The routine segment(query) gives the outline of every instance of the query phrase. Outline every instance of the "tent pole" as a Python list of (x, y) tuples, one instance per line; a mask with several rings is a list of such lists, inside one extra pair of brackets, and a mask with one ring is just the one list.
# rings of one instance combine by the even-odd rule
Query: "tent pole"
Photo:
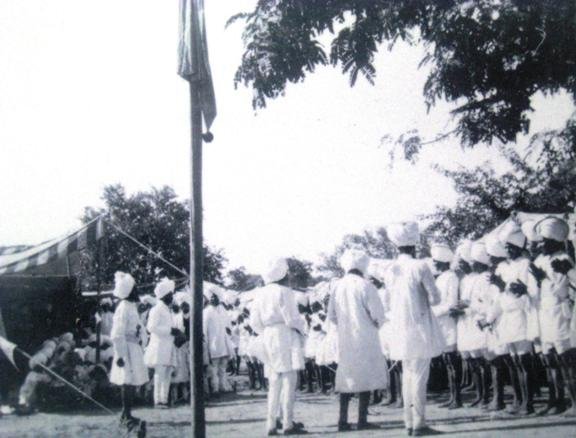
[(202, 322), (203, 302), (203, 243), (202, 210), (202, 121), (199, 92), (199, 85), (194, 81), (190, 81), (191, 135), (191, 183), (190, 216), (190, 271), (192, 295), (192, 315), (190, 322), (191, 346), (190, 350), (191, 358), (191, 390), (192, 436), (196, 438), (204, 438), (206, 433), (205, 426), (203, 371), (202, 336), (203, 326)]

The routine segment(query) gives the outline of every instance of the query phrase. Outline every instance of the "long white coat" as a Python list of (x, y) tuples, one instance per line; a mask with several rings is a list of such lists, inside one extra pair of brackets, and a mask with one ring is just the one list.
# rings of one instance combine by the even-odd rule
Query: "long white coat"
[[(140, 320), (136, 304), (123, 299), (118, 305), (114, 313), (111, 334), (111, 338), (113, 343), (114, 355), (110, 375), (110, 382), (117, 385), (130, 385), (139, 386), (147, 382), (149, 378), (147, 369), (144, 363), (143, 352), (141, 344), (141, 335), (143, 328), (140, 324)], [(122, 358), (124, 362), (124, 366), (120, 368), (117, 364), (118, 358)]]
[(459, 283), (459, 279), (455, 272), (451, 270), (447, 270), (439, 275), (436, 280), (436, 285), (440, 293), (440, 303), (432, 307), (432, 310), (437, 319), (444, 336), (446, 346), (451, 346), (456, 344), (457, 340), (457, 328), (456, 319), (450, 316), (449, 312), (451, 308), (455, 307), (458, 302)]
[(171, 333), (173, 326), (172, 315), (170, 310), (166, 304), (159, 299), (150, 312), (148, 317), (147, 328), (150, 335), (150, 339), (145, 354), (145, 362), (148, 367), (153, 368), (157, 366), (169, 366), (176, 367), (177, 363), (176, 348), (174, 344), (174, 338)]
[(377, 290), (372, 284), (360, 276), (352, 274), (347, 274), (341, 279), (335, 282), (332, 287), (332, 293), (328, 308), (328, 319), (336, 325), (338, 336), (338, 366), (335, 387), (336, 391), (343, 393), (354, 393), (386, 388), (388, 384), (388, 368), (381, 348), (379, 336), (379, 329), (384, 322), (384, 310)]
[(390, 291), (391, 317), (391, 324), (394, 330), (395, 340), (391, 345), (391, 358), (395, 360), (420, 359), (432, 358), (441, 354), (445, 347), (444, 337), (437, 320), (430, 307), (440, 302), (440, 294), (437, 288), (431, 271), (426, 262), (422, 260), (415, 259), (405, 254), (400, 254), (388, 271), (387, 287)]
[(231, 326), (228, 312), (220, 305), (216, 306), (208, 305), (203, 312), (203, 332), (206, 342), (209, 356), (211, 360), (221, 358), (232, 356), (234, 355), (234, 350), (229, 336), (225, 329)]
[(299, 313), (293, 291), (287, 287), (272, 283), (263, 287), (253, 302), (250, 321), (253, 327), (261, 336), (262, 348), (258, 358), (264, 363), (267, 375), (271, 373), (282, 373), (304, 369), (304, 348), (303, 343), (306, 330), (306, 323)]

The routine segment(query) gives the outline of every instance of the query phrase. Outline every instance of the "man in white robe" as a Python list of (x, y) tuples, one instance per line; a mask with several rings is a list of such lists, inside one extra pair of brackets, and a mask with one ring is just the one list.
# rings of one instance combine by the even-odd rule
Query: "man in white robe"
[(284, 258), (278, 258), (271, 261), (262, 276), (266, 284), (259, 292), (252, 304), (250, 320), (254, 330), (261, 334), (263, 346), (259, 359), (264, 363), (266, 375), (269, 381), (268, 398), (267, 429), (269, 435), (276, 435), (278, 431), (277, 417), (282, 413), (282, 427), (284, 435), (290, 435), (304, 433), (303, 424), (293, 422), (293, 415), (296, 392), (297, 376), (298, 371), (304, 369), (303, 337), (305, 333), (305, 321), (299, 314), (293, 290), (289, 288), (288, 261)]
[(114, 314), (111, 335), (114, 353), (110, 375), (110, 383), (121, 386), (121, 393), (123, 409), (121, 416), (121, 424), (126, 426), (130, 432), (139, 428), (139, 432), (145, 435), (146, 429), (146, 423), (133, 416), (132, 411), (136, 387), (143, 385), (148, 381), (148, 374), (145, 366), (141, 342), (141, 328), (137, 308), (138, 296), (133, 277), (129, 274), (121, 272), (116, 272), (114, 294), (120, 301)]
[(432, 306), (440, 303), (440, 294), (436, 286), (432, 272), (425, 261), (415, 259), (416, 249), (420, 237), (417, 224), (413, 222), (393, 224), (387, 227), (388, 236), (398, 249), (399, 255), (390, 268), (390, 281), (387, 285), (391, 292), (390, 300), (391, 306), (391, 323), (394, 328), (397, 338), (391, 346), (391, 356), (401, 358), (403, 365), (404, 422), (408, 433), (417, 436), (439, 433), (426, 426), (425, 417), (426, 391), (430, 368), (431, 358), (438, 356), (444, 351), (445, 345), (440, 327), (431, 309)]
[(150, 339), (144, 357), (147, 366), (154, 369), (154, 390), (153, 394), (155, 407), (162, 409), (168, 408), (168, 399), (172, 373), (177, 364), (175, 340), (175, 336), (179, 336), (179, 331), (173, 327), (172, 315), (169, 307), (172, 303), (175, 285), (173, 281), (165, 278), (160, 281), (156, 286), (154, 292), (157, 301), (154, 307), (150, 311), (147, 324), (147, 328), (150, 335)]
[(226, 370), (228, 361), (233, 357), (234, 351), (227, 332), (230, 322), (228, 313), (221, 304), (218, 295), (212, 291), (209, 301), (209, 305), (203, 310), (203, 332), (207, 346), (209, 358), (209, 362), (208, 371), (212, 387), (212, 393), (227, 392), (231, 390), (231, 386), (229, 382)]
[(446, 244), (436, 244), (431, 247), (431, 254), (436, 270), (441, 273), (436, 279), (436, 285), (440, 293), (440, 303), (432, 308), (433, 312), (437, 318), (443, 334), (446, 346), (444, 351), (442, 357), (447, 369), (450, 395), (448, 401), (442, 405), (451, 409), (455, 409), (462, 406), (460, 394), (459, 357), (456, 351), (457, 334), (456, 327), (456, 318), (451, 314), (451, 310), (458, 305), (459, 279), (457, 275), (450, 267), (454, 257), (452, 250)]
[(541, 340), (543, 353), (553, 362), (557, 362), (564, 378), (572, 404), (571, 408), (567, 411), (567, 416), (576, 416), (576, 317), (573, 312), (575, 308), (570, 302), (570, 296), (576, 288), (576, 269), (566, 250), (565, 243), (569, 233), (569, 225), (560, 218), (548, 217), (536, 224), (535, 229), (538, 235), (542, 236), (542, 246), (543, 254), (529, 267), (539, 286), (539, 293), (538, 308)]
[(348, 422), (348, 406), (353, 393), (359, 393), (358, 430), (379, 428), (367, 421), (370, 391), (387, 388), (388, 382), (388, 373), (387, 364), (380, 345), (379, 330), (384, 322), (384, 309), (377, 290), (369, 281), (363, 278), (370, 259), (362, 252), (357, 250), (349, 250), (342, 256), (340, 263), (345, 273), (344, 277), (333, 284), (328, 310), (328, 319), (336, 325), (338, 333), (338, 367), (336, 375), (336, 391), (340, 393), (340, 412), (338, 424), (338, 431), (345, 431), (351, 428)]

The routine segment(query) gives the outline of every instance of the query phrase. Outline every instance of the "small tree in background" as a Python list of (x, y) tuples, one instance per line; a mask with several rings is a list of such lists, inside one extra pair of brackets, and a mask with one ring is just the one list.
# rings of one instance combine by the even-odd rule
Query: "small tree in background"
[[(105, 186), (102, 197), (105, 204), (103, 208), (86, 207), (82, 220), (84, 224), (105, 213), (108, 220), (182, 270), (188, 273), (190, 264), (189, 245), (189, 225), (190, 215), (186, 202), (179, 201), (173, 189), (166, 186), (136, 193), (129, 195), (121, 184)], [(84, 288), (96, 288), (98, 274), (102, 283), (110, 284), (116, 271), (121, 270), (131, 273), (139, 284), (152, 284), (162, 277), (181, 278), (185, 277), (128, 239), (111, 226), (107, 225), (103, 251), (103, 259), (99, 258), (97, 245), (91, 246), (81, 254), (79, 276)], [(223, 283), (223, 270), (228, 262), (221, 249), (213, 250), (204, 246), (204, 279), (219, 284)]]
[(259, 287), (263, 286), (263, 281), (260, 275), (251, 274), (247, 272), (245, 267), (242, 266), (228, 271), (227, 276), (226, 286), (230, 289), (241, 292), (247, 291)]

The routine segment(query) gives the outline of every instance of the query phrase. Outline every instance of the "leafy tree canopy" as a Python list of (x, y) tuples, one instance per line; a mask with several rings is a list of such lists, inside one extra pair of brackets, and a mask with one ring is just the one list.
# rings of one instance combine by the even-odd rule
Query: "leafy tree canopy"
[(533, 137), (527, 157), (520, 157), (518, 153), (510, 148), (501, 147), (502, 158), (508, 162), (510, 170), (502, 175), (498, 174), (489, 166), (482, 166), (472, 169), (447, 170), (437, 167), (437, 170), (451, 179), (459, 197), (454, 207), (438, 207), (435, 212), (424, 218), (431, 221), (427, 229), (428, 233), (440, 236), (454, 244), (463, 237), (478, 238), (506, 219), (515, 211), (539, 213), (567, 213), (573, 211), (576, 203), (576, 117), (572, 117), (563, 129), (542, 132)]
[[(518, 133), (527, 133), (529, 126), (530, 98), (537, 92), (553, 94), (564, 88), (576, 100), (576, 3), (572, 0), (283, 0), (259, 0), (254, 11), (231, 18), (245, 20), (244, 39), (245, 51), (235, 77), (235, 84), (242, 83), (254, 89), (253, 107), (264, 107), (267, 100), (284, 94), (287, 84), (301, 82), (319, 66), (330, 64), (340, 67), (354, 86), (359, 74), (372, 83), (376, 74), (375, 54), (385, 42), (390, 50), (398, 40), (423, 45), (425, 53), (420, 65), (430, 65), (429, 73), (423, 92), (427, 106), (432, 108), (440, 99), (454, 104), (455, 133), (466, 147), (497, 139), (504, 143), (514, 141)], [(332, 37), (329, 50), (322, 46), (320, 39), (329, 33)], [(410, 147), (418, 149), (421, 142), (416, 140)]]
[(247, 272), (245, 267), (242, 266), (231, 270), (227, 274), (227, 279), (226, 286), (230, 289), (241, 292), (251, 290), (257, 287), (261, 287), (263, 283), (262, 277), (259, 275), (251, 274)]
[[(82, 220), (85, 224), (100, 214), (106, 214), (107, 219), (119, 228), (139, 241), (185, 272), (189, 271), (190, 262), (189, 239), (189, 224), (190, 216), (187, 203), (178, 200), (175, 191), (171, 187), (153, 188), (149, 191), (139, 192), (129, 195), (123, 186), (118, 184), (106, 186), (101, 197), (105, 204), (103, 208), (86, 207)], [(100, 268), (100, 281), (110, 285), (115, 271), (121, 270), (131, 273), (139, 284), (152, 284), (162, 277), (183, 278), (184, 276), (122, 235), (119, 231), (110, 226), (106, 226), (106, 236), (103, 247), (103, 257), (98, 256), (97, 244), (82, 253), (80, 277), (85, 287), (93, 288), (97, 286), (97, 275)], [(223, 271), (227, 262), (222, 250), (204, 246), (204, 279), (222, 285)]]

